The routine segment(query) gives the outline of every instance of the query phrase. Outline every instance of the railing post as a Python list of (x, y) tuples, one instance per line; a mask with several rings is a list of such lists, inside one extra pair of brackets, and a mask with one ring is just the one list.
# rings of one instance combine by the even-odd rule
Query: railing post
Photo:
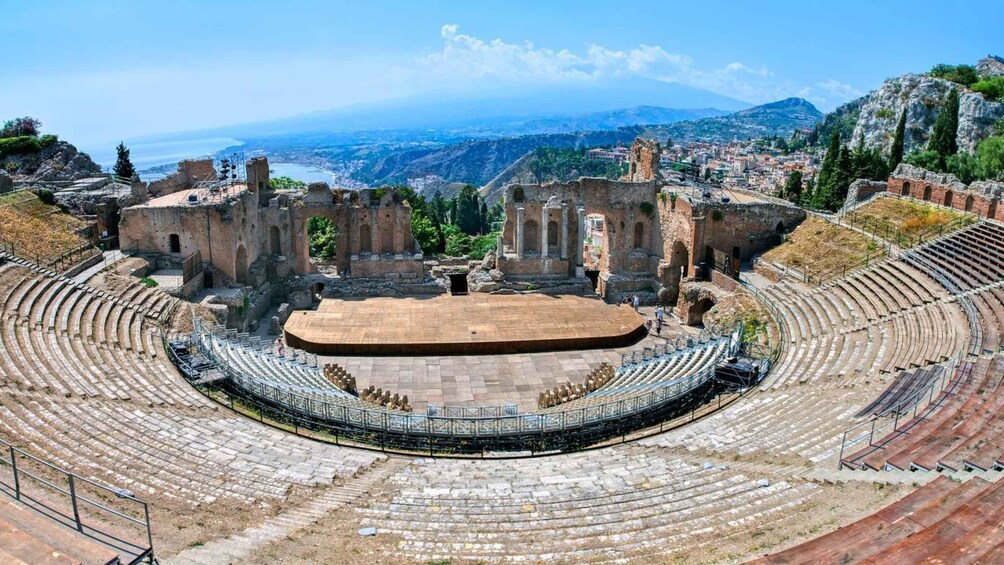
[(842, 462), (846, 441), (847, 431), (845, 431), (842, 436), (841, 445), (840, 451), (838, 457), (838, 470), (842, 469)]
[(149, 506), (145, 501), (143, 504), (147, 533), (149, 553), (148, 559), (148, 563), (152, 564), (155, 563), (153, 546), (152, 529), (150, 521)]
[(70, 495), (74, 519), (78, 532), (82, 532), (82, 524), (80, 518), (77, 499), (75, 491), (75, 483), (73, 474), (68, 474)]
[(16, 460), (16, 449), (12, 446), (10, 446), (9, 449), (11, 457), (11, 461), (15, 488), (15, 498), (20, 501), (20, 491), (19, 474), (17, 465)]

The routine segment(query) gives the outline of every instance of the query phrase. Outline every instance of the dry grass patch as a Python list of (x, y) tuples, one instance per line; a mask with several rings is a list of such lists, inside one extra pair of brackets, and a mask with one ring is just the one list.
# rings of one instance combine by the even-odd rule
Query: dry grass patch
[(802, 224), (786, 237), (785, 242), (764, 254), (762, 258), (767, 261), (784, 265), (800, 271), (814, 274), (834, 272), (859, 263), (870, 253), (874, 254), (881, 246), (864, 235), (811, 215)]
[[(907, 200), (892, 198), (879, 198), (865, 204), (845, 217), (847, 221), (865, 231), (872, 233), (906, 247), (915, 245), (920, 235), (938, 231), (941, 226), (953, 225), (948, 229), (957, 229), (971, 223), (976, 219), (961, 212)], [(962, 220), (969, 217), (969, 221)]]
[(68, 252), (89, 244), (78, 232), (87, 226), (87, 223), (69, 214), (64, 213), (56, 206), (43, 204), (32, 192), (23, 191), (6, 195), (0, 197), (0, 223), (3, 239), (14, 244), (16, 253), (27, 259), (49, 262)]

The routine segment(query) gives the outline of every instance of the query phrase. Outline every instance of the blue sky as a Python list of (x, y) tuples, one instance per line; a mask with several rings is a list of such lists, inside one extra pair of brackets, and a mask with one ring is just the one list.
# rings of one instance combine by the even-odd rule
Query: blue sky
[(972, 63), (993, 50), (1004, 56), (1004, 1), (956, 2), (951, 9), (931, 1), (895, 2), (624, 2), (579, 0), (572, 2), (309, 2), (173, 2), (115, 1), (72, 2), (0, 0), (0, 49), (7, 54), (0, 69), (0, 113), (4, 117), (28, 114), (41, 118), (47, 130), (84, 145), (144, 135), (247, 122), (444, 89), (505, 88), (634, 75), (683, 83), (755, 103), (802, 95), (825, 111), (877, 87), (886, 77), (927, 70), (935, 63)]

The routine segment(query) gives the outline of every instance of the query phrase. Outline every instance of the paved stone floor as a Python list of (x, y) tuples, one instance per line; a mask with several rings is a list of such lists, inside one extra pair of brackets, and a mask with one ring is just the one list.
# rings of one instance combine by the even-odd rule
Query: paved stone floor
[[(358, 389), (372, 385), (406, 396), (416, 410), (422, 412), (428, 403), (458, 406), (495, 405), (516, 402), (520, 410), (534, 410), (540, 391), (564, 382), (581, 382), (591, 370), (606, 362), (618, 367), (622, 353), (650, 346), (682, 333), (693, 334), (698, 329), (682, 326), (667, 316), (661, 339), (652, 334), (630, 347), (503, 355), (405, 356), (381, 357), (359, 356), (321, 356), (318, 362), (339, 364), (356, 377)], [(652, 319), (652, 308), (642, 308), (641, 314)]]

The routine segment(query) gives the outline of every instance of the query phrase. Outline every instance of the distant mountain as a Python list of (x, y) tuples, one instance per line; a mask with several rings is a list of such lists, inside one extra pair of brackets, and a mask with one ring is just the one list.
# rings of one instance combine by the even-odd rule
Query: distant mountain
[[(532, 88), (499, 87), (488, 91), (459, 92), (454, 90), (355, 105), (333, 110), (321, 111), (285, 118), (204, 130), (143, 138), (134, 141), (150, 142), (199, 137), (231, 137), (243, 140), (293, 134), (338, 133), (379, 130), (433, 130), (471, 137), (509, 136), (518, 134), (567, 132), (582, 129), (607, 129), (644, 122), (627, 122), (634, 119), (656, 120), (650, 123), (701, 118), (747, 108), (748, 103), (705, 90), (673, 83), (641, 78), (622, 78), (615, 80), (586, 80), (567, 85)], [(624, 107), (638, 110), (635, 118), (625, 112)], [(700, 110), (667, 110), (671, 108)], [(576, 118), (567, 123), (568, 116)]]
[[(436, 175), (450, 181), (485, 185), (530, 152), (540, 147), (581, 148), (631, 143), (638, 136), (654, 138), (664, 141), (669, 136), (675, 141), (726, 141), (777, 135), (788, 137), (795, 129), (809, 129), (824, 116), (809, 102), (795, 97), (739, 111), (728, 115), (670, 124), (623, 127), (608, 131), (590, 131), (562, 134), (529, 135), (498, 139), (478, 140), (448, 145), (440, 149), (392, 152), (369, 162), (357, 172), (356, 179), (373, 185), (400, 183), (412, 178)], [(514, 177), (521, 174), (513, 170)]]
[(793, 131), (801, 129), (810, 129), (824, 116), (812, 103), (800, 98), (789, 98), (779, 101), (770, 103), (739, 111), (728, 115), (649, 128), (649, 135), (658, 139), (670, 137), (674, 140), (689, 141), (728, 142), (734, 139), (752, 139), (778, 135), (784, 137), (790, 136)]

